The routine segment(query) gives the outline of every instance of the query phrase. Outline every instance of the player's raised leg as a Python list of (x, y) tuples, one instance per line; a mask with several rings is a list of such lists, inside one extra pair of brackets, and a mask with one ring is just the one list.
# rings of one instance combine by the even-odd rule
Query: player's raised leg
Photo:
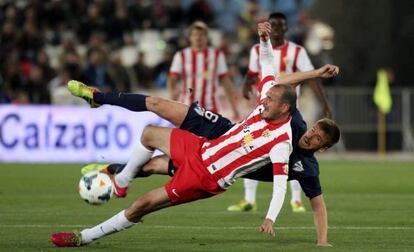
[(147, 96), (142, 94), (135, 94), (119, 92), (100, 92), (98, 89), (94, 88), (75, 80), (68, 81), (68, 89), (72, 95), (80, 97), (89, 103), (91, 107), (97, 107), (104, 104), (119, 106), (129, 110), (137, 112), (150, 111), (167, 120), (174, 124), (178, 128), (184, 120), (189, 108), (190, 107), (182, 103), (158, 97)]

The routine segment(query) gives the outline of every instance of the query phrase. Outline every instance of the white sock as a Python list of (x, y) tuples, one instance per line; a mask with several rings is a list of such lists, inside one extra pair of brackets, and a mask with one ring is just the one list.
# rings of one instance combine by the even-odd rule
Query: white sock
[(124, 230), (131, 227), (137, 223), (130, 222), (125, 216), (125, 210), (123, 210), (109, 219), (89, 229), (85, 229), (81, 231), (82, 243), (83, 244), (87, 244), (95, 240), (107, 235)]
[(115, 176), (115, 182), (121, 187), (125, 187), (129, 185), (129, 184), (134, 178), (137, 173), (143, 166), (145, 164), (150, 160), (152, 156), (154, 151), (150, 150), (149, 150), (139, 141), (137, 146), (136, 147), (133, 151), (131, 156), (124, 169), (120, 173)]
[(255, 204), (256, 200), (256, 194), (258, 183), (258, 181), (256, 180), (248, 179), (244, 179), (245, 198), (246, 201), (251, 204)]
[(291, 193), (291, 202), (293, 202), (297, 201), (301, 202), (301, 187), (298, 181), (296, 180), (292, 180), (290, 181)]

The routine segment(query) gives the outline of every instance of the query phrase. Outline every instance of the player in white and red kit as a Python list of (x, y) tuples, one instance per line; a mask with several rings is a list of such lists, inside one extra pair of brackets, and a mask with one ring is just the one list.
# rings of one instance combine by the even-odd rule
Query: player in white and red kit
[[(296, 96), (294, 90), (286, 85), (277, 85), (270, 68), (263, 68), (264, 75), (263, 84), (272, 86), (263, 100), (263, 105), (259, 105), (245, 120), (235, 125), (219, 139), (209, 141), (191, 134), (185, 130), (148, 126), (144, 131), (135, 164), (131, 170), (127, 166), (114, 180), (116, 190), (122, 189), (118, 177), (124, 175), (131, 176), (127, 182), (131, 181), (136, 173), (151, 157), (154, 148), (158, 148), (171, 157), (177, 170), (173, 178), (164, 186), (147, 193), (138, 199), (127, 209), (122, 211), (106, 221), (92, 228), (83, 230), (80, 235), (73, 233), (58, 233), (51, 236), (52, 242), (58, 246), (79, 246), (87, 244), (106, 235), (131, 227), (147, 214), (161, 209), (170, 206), (213, 196), (221, 193), (239, 177), (255, 170), (265, 162), (273, 162), (274, 191), (267, 216), (260, 228), (262, 232), (274, 235), (273, 224), (282, 206), (286, 188), (287, 172), (287, 164), (292, 147), (291, 143), (290, 112), (295, 109)], [(267, 35), (270, 29), (270, 24), (260, 24), (261, 37), (268, 42), (262, 42), (263, 54), (269, 57), (263, 57), (262, 62), (270, 59), (271, 47)], [(306, 79), (310, 76), (304, 73), (296, 76), (286, 76), (279, 79), (279, 83), (296, 83), (302, 79)], [(84, 93), (77, 95), (83, 97)], [(311, 78), (316, 76), (310, 74)]]
[[(234, 101), (233, 83), (230, 77), (223, 51), (208, 46), (208, 27), (204, 22), (196, 21), (190, 28), (189, 40), (191, 45), (175, 53), (170, 69), (167, 85), (172, 99), (177, 100), (189, 105), (196, 101), (203, 107), (214, 112), (218, 112), (219, 108), (218, 93), (218, 85), (221, 84), (230, 103), (234, 118), (239, 119), (239, 114)], [(181, 78), (181, 87), (178, 88), (177, 83)]]
[[(285, 15), (281, 13), (273, 13), (269, 15), (268, 21), (272, 25), (271, 40), (273, 47), (274, 56), (273, 61), (274, 73), (275, 75), (288, 73), (309, 71), (314, 69), (306, 51), (302, 46), (298, 45), (293, 42), (285, 40), (285, 34), (287, 31), (287, 21)], [(251, 48), (249, 61), (248, 72), (243, 87), (243, 94), (245, 98), (250, 99), (253, 84), (257, 86), (258, 93), (261, 93), (263, 87), (258, 80), (260, 80), (261, 66), (260, 62), (259, 43)], [(244, 179), (244, 184), (245, 194), (244, 199), (237, 204), (228, 207), (228, 211), (248, 211), (256, 209), (256, 196), (258, 181), (249, 179)], [(299, 183), (295, 180), (290, 180), (291, 190), (291, 204), (293, 212), (304, 212), (305, 210), (302, 204), (301, 197), (301, 188)], [(309, 80), (311, 85), (323, 105), (324, 115), (329, 118), (331, 117), (331, 112), (324, 93), (320, 79)], [(298, 97), (300, 93), (300, 86), (296, 86), (296, 90)]]

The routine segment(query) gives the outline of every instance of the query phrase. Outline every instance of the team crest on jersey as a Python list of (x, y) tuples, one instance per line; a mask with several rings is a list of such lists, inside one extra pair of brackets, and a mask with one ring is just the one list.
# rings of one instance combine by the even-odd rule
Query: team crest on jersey
[(271, 135), (271, 133), (269, 129), (265, 129), (267, 130), (263, 131), (262, 136), (266, 138), (270, 137)]
[(209, 73), (208, 71), (204, 71), (203, 74), (203, 78), (208, 79)]
[(288, 174), (289, 170), (289, 168), (288, 164), (285, 164), (283, 167), (284, 173), (287, 174)]

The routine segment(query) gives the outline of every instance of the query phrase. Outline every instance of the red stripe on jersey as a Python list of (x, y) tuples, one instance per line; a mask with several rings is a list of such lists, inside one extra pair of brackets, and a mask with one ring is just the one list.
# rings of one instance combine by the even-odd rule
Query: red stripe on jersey
[(287, 44), (280, 49), (281, 50), (280, 55), (280, 67), (279, 72), (281, 73), (286, 72), (286, 59), (288, 48), (288, 44), (290, 43), (285, 43)]
[[(255, 48), (257, 55), (257, 61), (258, 71), (257, 75), (259, 78), (261, 71), (260, 56), (260, 46), (258, 43), (255, 47)], [(260, 80), (259, 80), (255, 83), (256, 85), (260, 84)]]
[(190, 104), (192, 104), (193, 103), (195, 99), (196, 85), (197, 67), (197, 51), (193, 49), (191, 49), (192, 63), (191, 61), (192, 66), (191, 83)]
[(229, 174), (234, 170), (248, 163), (253, 160), (258, 158), (264, 155), (269, 153), (272, 148), (277, 144), (284, 141), (289, 140), (289, 137), (287, 133), (284, 133), (276, 138), (272, 141), (262, 146), (247, 154), (240, 157), (221, 169), (216, 173), (219, 178), (223, 178)]
[(266, 121), (268, 124), (268, 126), (270, 130), (274, 130), (280, 127), (284, 124), (288, 122), (290, 119), (291, 121), (291, 116), (289, 116), (289, 117), (282, 121), (278, 123), (274, 123)]
[(273, 175), (288, 175), (288, 168), (285, 171), (285, 167), (289, 167), (288, 166), (288, 164), (282, 163), (274, 163), (273, 166)]
[(248, 70), (247, 74), (252, 77), (258, 77), (259, 75), (259, 73), (257, 72), (251, 71), (253, 70), (248, 69)]
[(297, 70), (297, 61), (299, 53), (301, 49), (298, 45), (295, 49), (294, 59), (292, 68), (292, 72), (296, 72)]
[(202, 85), (201, 98), (200, 103), (201, 107), (206, 107), (205, 100), (207, 84), (208, 73), (209, 61), (208, 52), (208, 48), (205, 48), (203, 52), (203, 68)]
[(218, 60), (220, 52), (220, 51), (216, 49), (215, 51), (214, 60), (213, 80), (212, 85), (212, 94), (211, 92), (212, 107), (211, 111), (213, 112), (217, 112), (218, 111), (217, 107), (216, 96), (216, 87), (217, 83), (216, 82), (217, 78)]
[[(225, 146), (214, 154), (214, 155), (209, 157), (208, 159), (204, 160), (204, 163), (207, 167), (232, 151), (242, 146), (243, 142), (244, 142), (244, 138), (243, 138), (238, 141), (227, 145)], [(270, 125), (267, 125), (267, 126), (250, 133), (252, 137), (253, 140), (261, 137), (264, 131), (266, 130), (270, 130)]]
[(275, 80), (275, 76), (273, 75), (268, 75), (264, 77), (260, 82), (259, 89), (260, 87), (260, 93), (265, 83), (267, 83), (269, 81), (273, 81)]
[(185, 66), (185, 54), (183, 49), (180, 54), (181, 54), (182, 68), (182, 83), (183, 81), (182, 88), (182, 96), (181, 94), (182, 99), (183, 100), (181, 100), (184, 104), (187, 91), (187, 78)]
[(259, 55), (260, 49), (260, 44), (256, 44), (255, 47), (255, 48), (257, 55)]

